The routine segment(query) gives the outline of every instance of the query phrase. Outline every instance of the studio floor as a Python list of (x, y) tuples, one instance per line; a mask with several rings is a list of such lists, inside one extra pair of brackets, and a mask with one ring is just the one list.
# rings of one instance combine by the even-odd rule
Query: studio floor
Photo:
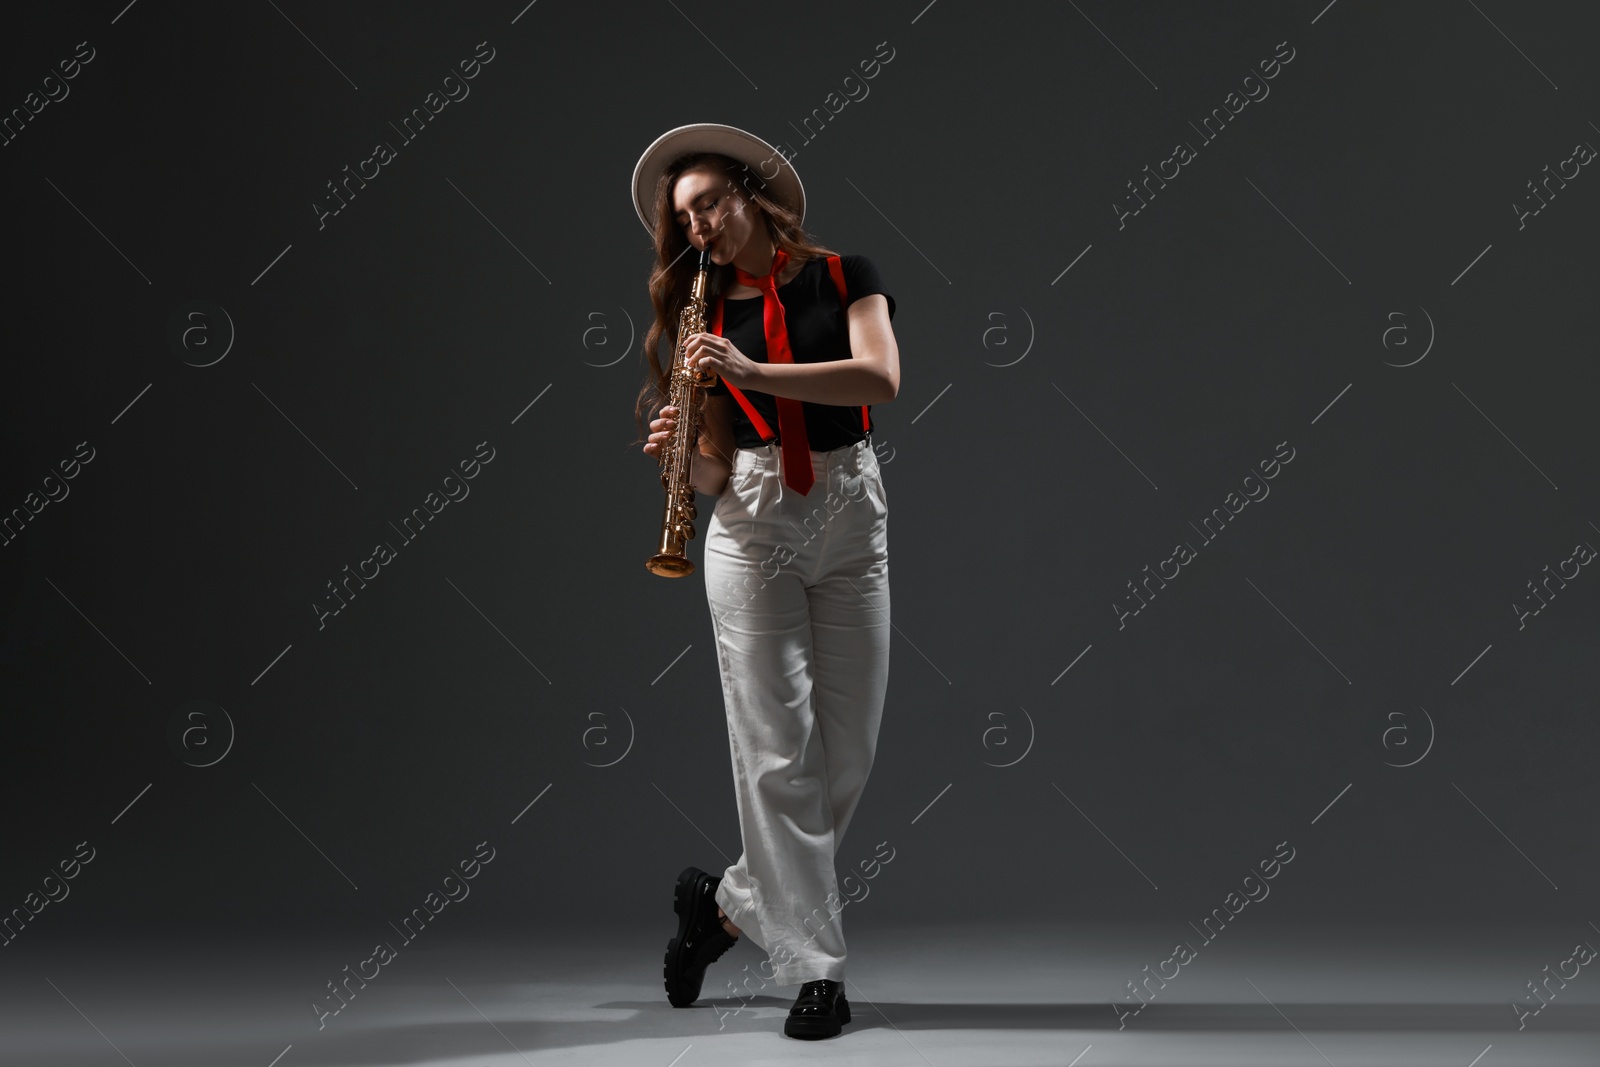
[(570, 925), (563, 933), (413, 942), (336, 1013), (320, 1017), (313, 1004), (365, 954), (351, 933), (318, 933), (179, 946), (122, 941), (13, 943), (0, 965), (0, 1062), (28, 1067), (286, 1067), (583, 1064), (675, 1065), (858, 1064), (942, 1067), (1146, 1065), (1535, 1067), (1600, 1063), (1600, 978), (1580, 970), (1538, 1013), (1519, 1016), (1512, 1003), (1535, 1005), (1527, 986), (1566, 956), (1551, 929), (1398, 931), (1373, 928), (1252, 932), (1253, 939), (1211, 941), (1134, 1015), (1125, 985), (1163, 966), (1172, 931), (1123, 926), (1010, 924), (988, 908), (987, 927), (877, 927), (864, 922), (851, 932), (847, 991), (854, 1019), (837, 1038), (807, 1042), (784, 1038), (781, 1024), (799, 988), (761, 985), (762, 953), (745, 938), (711, 968), (696, 1006), (674, 1010), (664, 998), (660, 965), (672, 918), (626, 931)]

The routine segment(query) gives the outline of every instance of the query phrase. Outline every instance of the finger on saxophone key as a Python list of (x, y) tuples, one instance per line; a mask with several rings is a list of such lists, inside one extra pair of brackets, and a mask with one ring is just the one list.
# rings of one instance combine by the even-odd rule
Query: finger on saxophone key
[(676, 415), (678, 410), (675, 406), (667, 405), (661, 409), (661, 416), (650, 423), (650, 428), (653, 432), (649, 436), (643, 450), (648, 454), (655, 455), (659, 453), (662, 446), (676, 423)]

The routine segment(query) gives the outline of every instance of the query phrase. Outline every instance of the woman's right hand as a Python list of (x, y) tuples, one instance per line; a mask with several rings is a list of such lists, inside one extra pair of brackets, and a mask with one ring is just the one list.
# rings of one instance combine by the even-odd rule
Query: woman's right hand
[(642, 450), (648, 455), (659, 456), (662, 447), (676, 425), (678, 410), (674, 405), (665, 405), (660, 410), (660, 417), (648, 424), (652, 432)]

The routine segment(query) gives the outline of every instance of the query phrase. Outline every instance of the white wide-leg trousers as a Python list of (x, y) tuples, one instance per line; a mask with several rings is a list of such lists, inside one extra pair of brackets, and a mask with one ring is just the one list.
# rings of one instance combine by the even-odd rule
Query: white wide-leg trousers
[(890, 639), (886, 497), (871, 437), (853, 445), (811, 454), (815, 483), (804, 497), (782, 482), (779, 444), (737, 449), (731, 477), (706, 528), (704, 573), (723, 686), (743, 853), (724, 873), (715, 900), (739, 928), (768, 954), (776, 985), (791, 985), (821, 978), (844, 980), (846, 953), (834, 861), (872, 768), (887, 686)]

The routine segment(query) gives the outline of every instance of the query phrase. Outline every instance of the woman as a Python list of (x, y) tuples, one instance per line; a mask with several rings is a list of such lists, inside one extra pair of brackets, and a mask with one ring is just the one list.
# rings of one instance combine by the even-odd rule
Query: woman
[[(871, 770), (886, 689), (890, 630), (886, 497), (870, 433), (870, 405), (895, 399), (899, 382), (898, 351), (890, 323), (895, 305), (866, 256), (839, 256), (812, 242), (802, 227), (805, 193), (791, 165), (770, 144), (733, 126), (697, 124), (668, 131), (642, 155), (634, 175), (634, 204), (654, 240), (657, 258), (649, 286), (656, 319), (643, 341), (649, 373), (635, 410), (638, 421), (669, 392), (668, 372), (655, 357), (663, 336), (672, 343), (701, 250), (710, 249), (706, 331), (688, 338), (686, 360), (718, 378), (706, 395), (692, 478), (695, 488), (717, 498), (704, 534), (704, 570), (727, 716), (744, 853), (717, 877), (691, 865), (674, 888), (679, 933), (669, 943), (664, 971), (670, 1002), (687, 1007), (698, 997), (705, 969), (745, 931), (771, 956), (769, 976), (778, 985), (802, 985), (784, 1028), (789, 1037), (835, 1036), (850, 1015), (843, 989), (845, 953), (834, 859)], [(652, 423), (644, 452), (658, 457), (680, 414), (669, 404)]]

